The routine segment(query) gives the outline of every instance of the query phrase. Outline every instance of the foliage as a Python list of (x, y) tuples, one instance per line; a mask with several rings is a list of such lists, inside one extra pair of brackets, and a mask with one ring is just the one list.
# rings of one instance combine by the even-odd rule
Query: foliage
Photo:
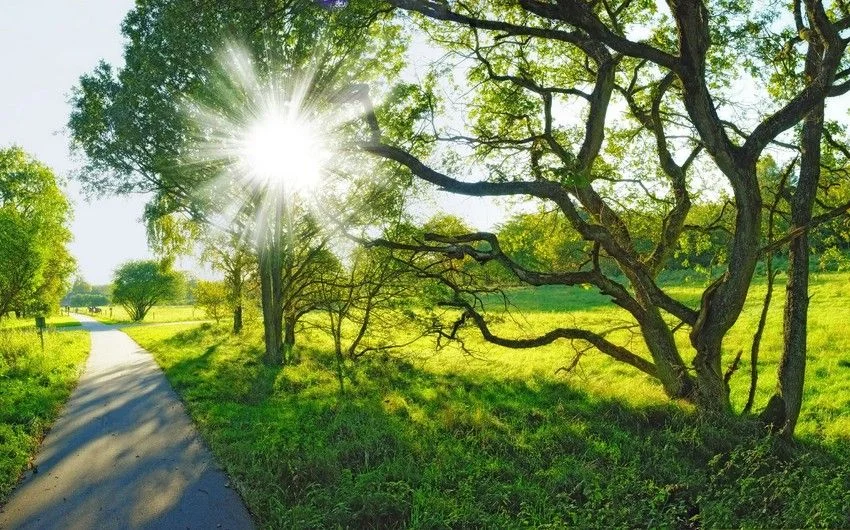
[(109, 305), (110, 301), (109, 297), (103, 294), (89, 293), (75, 293), (67, 296), (64, 300), (67, 306), (78, 308), (85, 307), (99, 307)]
[(0, 329), (0, 505), (16, 484), (39, 445), (44, 434), (57, 416), (62, 406), (70, 395), (82, 371), (89, 348), (89, 333), (81, 331), (46, 332), (44, 336), (45, 352), (41, 352), (38, 334), (33, 330), (16, 330)]
[(195, 305), (203, 309), (207, 317), (214, 319), (217, 324), (228, 310), (230, 297), (226, 286), (223, 282), (209, 281), (198, 281), (194, 289)]
[(80, 275), (75, 280), (70, 290), (61, 301), (62, 305), (76, 308), (97, 307), (105, 306), (110, 304), (110, 286), (94, 286), (85, 281)]
[(0, 317), (13, 310), (21, 314), (34, 312), (49, 313), (58, 308), (59, 300), (66, 290), (69, 277), (75, 268), (75, 262), (66, 248), (72, 237), (67, 226), (71, 215), (69, 203), (60, 190), (56, 177), (50, 169), (30, 157), (19, 147), (0, 149), (0, 250)]
[(516, 214), (499, 227), (498, 235), (506, 251), (511, 253), (516, 261), (526, 267), (548, 271), (563, 270), (577, 265), (585, 259), (587, 245), (576, 231), (562, 217), (551, 211), (541, 210), (534, 213), (524, 213)]
[(115, 271), (113, 283), (113, 301), (123, 306), (134, 322), (143, 320), (148, 311), (157, 303), (172, 300), (178, 296), (181, 283), (181, 278), (179, 274), (163, 268), (161, 264), (154, 261), (131, 261), (122, 265)]
[(207, 263), (215, 270), (223, 273), (228, 305), (233, 311), (233, 333), (239, 333), (243, 325), (243, 315), (244, 305), (248, 299), (256, 299), (259, 288), (259, 282), (257, 270), (257, 260), (249, 244), (245, 241), (243, 231), (237, 228), (226, 233), (208, 230), (204, 232), (203, 243), (202, 260)]

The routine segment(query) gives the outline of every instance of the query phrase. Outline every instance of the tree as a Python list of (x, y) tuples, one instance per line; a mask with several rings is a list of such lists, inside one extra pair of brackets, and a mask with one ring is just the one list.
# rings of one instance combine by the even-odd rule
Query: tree
[[(797, 309), (786, 311), (787, 363), (793, 384), (780, 383), (786, 426), (791, 432), (801, 386), (805, 304), (797, 295), (805, 295), (804, 234), (811, 225), (812, 184), (806, 174), (816, 174), (818, 145), (810, 128), (821, 122), (825, 101), (850, 90), (845, 52), (847, 41), (838, 33), (850, 20), (844, 4), (827, 7), (815, 0), (798, 1), (785, 19), (778, 5), (691, 1), (669, 2), (665, 8), (651, 3), (523, 0), (506, 4), (483, 2), (449, 4), (420, 0), (392, 0), (395, 7), (418, 14), (433, 40), (452, 53), (475, 61), (468, 71), (468, 118), (461, 133), (436, 132), (418, 137), (421, 143), (470, 146), (479, 167), (470, 173), (484, 176), (473, 180), (452, 174), (459, 165), (427, 162), (380, 126), (381, 116), (367, 114), (372, 133), (359, 144), (364, 151), (396, 163), (422, 180), (454, 194), (477, 196), (530, 197), (554, 206), (585, 242), (586, 259), (581, 267), (550, 272), (524, 266), (507, 253), (496, 235), (482, 232), (457, 235), (426, 234), (426, 242), (393, 246), (500, 264), (521, 281), (533, 285), (584, 285), (596, 288), (635, 319), (650, 355), (649, 359), (582, 327), (561, 327), (534, 338), (508, 338), (493, 333), (472, 292), (451, 284), (461, 321), (471, 323), (491, 342), (514, 348), (534, 347), (561, 339), (579, 339), (658, 380), (669, 396), (695, 402), (703, 411), (730, 412), (729, 391), (724, 372), (722, 340), (741, 312), (761, 251), (763, 197), (756, 165), (766, 148), (795, 126), (803, 125), (802, 148), (809, 153), (797, 187), (794, 223), (784, 242), (794, 241), (799, 255), (799, 283), (788, 291)], [(734, 216), (726, 262), (695, 308), (672, 297), (656, 280), (675, 252), (699, 186), (694, 167), (732, 193)], [(750, 113), (737, 123), (730, 119), (737, 98), (731, 82), (746, 76), (758, 88), (778, 65), (793, 70), (805, 56), (805, 76), (782, 91), (763, 94), (762, 114)], [(658, 214), (637, 225), (629, 212), (649, 203)], [(674, 339), (675, 332), (688, 329), (690, 366)], [(600, 268), (601, 259), (610, 259), (629, 283), (622, 282)], [(629, 110), (618, 122), (610, 112), (616, 99)], [(651, 233), (651, 247), (643, 249), (634, 234)], [(567, 119), (559, 109), (566, 108), (581, 121)], [(642, 27), (643, 40), (632, 38), (634, 27)]]
[(179, 275), (172, 271), (164, 269), (161, 264), (154, 261), (131, 261), (122, 265), (115, 271), (113, 283), (113, 301), (123, 306), (133, 322), (142, 321), (147, 313), (155, 304), (172, 299), (178, 295), (180, 280)]
[(80, 275), (75, 280), (70, 291), (62, 300), (63, 305), (75, 307), (95, 307), (107, 305), (111, 302), (105, 293), (100, 291), (94, 286), (85, 281)]
[(72, 236), (67, 227), (71, 214), (70, 206), (58, 186), (56, 177), (50, 169), (30, 157), (21, 148), (14, 147), (0, 150), (0, 250), (0, 317), (13, 310), (20, 314), (28, 312), (49, 312), (58, 308), (59, 301), (66, 290), (68, 280), (75, 268), (75, 263), (66, 247)]
[(219, 323), (229, 304), (230, 299), (227, 287), (224, 282), (202, 281), (197, 282), (194, 292), (195, 300), (195, 304), (204, 309), (206, 316), (213, 319)]
[(109, 298), (104, 295), (93, 293), (75, 293), (67, 296), (64, 303), (69, 306), (76, 307), (95, 307), (104, 306), (109, 304)]
[(256, 275), (257, 261), (249, 245), (245, 240), (244, 231), (238, 229), (227, 232), (215, 230), (209, 230), (204, 237), (204, 246), (202, 259), (214, 269), (223, 273), (228, 303), (231, 308), (233, 317), (232, 330), (234, 334), (240, 333), (243, 326), (243, 307), (249, 285), (256, 283)]
[[(246, 42), (261, 77), (268, 77), (271, 66), (286, 65), (286, 71), (270, 74), (294, 77), (298, 72), (311, 71), (310, 90), (333, 92), (382, 74), (397, 72), (401, 67), (403, 44), (396, 24), (390, 24), (387, 8), (367, 1), (350, 2), (345, 9), (329, 10), (311, 0), (289, 0), (266, 3), (263, 9), (220, 0), (199, 5), (196, 0), (141, 2), (125, 19), (124, 32), (128, 42), (125, 52), (126, 65), (118, 72), (103, 62), (90, 74), (82, 77), (73, 97), (73, 110), (69, 123), (76, 146), (87, 154), (87, 163), (78, 176), (90, 191), (123, 193), (145, 191), (156, 193), (156, 215), (180, 212), (212, 225), (216, 214), (232, 209), (233, 202), (247, 203), (245, 186), (220, 187), (221, 160), (210, 164), (186, 164), (196, 131), (184, 113), (187, 95), (218, 108), (245, 91), (218, 90), (216, 55), (209, 52), (223, 47), (226, 36)], [(283, 227), (257, 218), (260, 209), (249, 211), (256, 218), (247, 235), (262, 233), (265, 239), (255, 238), (263, 306), (267, 362), (280, 364), (285, 358), (283, 348), (294, 341), (292, 334), (300, 310), (287, 307), (283, 293), (303, 290), (286, 284), (283, 275), (306, 268), (282, 255)], [(317, 255), (308, 247), (300, 256)]]

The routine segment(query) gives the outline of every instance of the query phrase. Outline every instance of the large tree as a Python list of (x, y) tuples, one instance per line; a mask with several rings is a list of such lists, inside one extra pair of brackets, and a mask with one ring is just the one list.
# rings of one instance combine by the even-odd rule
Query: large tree
[(57, 308), (60, 299), (67, 289), (69, 278), (75, 269), (75, 264), (66, 247), (72, 236), (67, 226), (71, 215), (70, 205), (58, 185), (56, 177), (50, 169), (32, 158), (19, 148), (13, 147), (0, 150), (0, 250), (0, 317), (13, 310), (19, 313), (32, 312), (49, 312)]
[[(763, 196), (756, 166), (768, 146), (795, 141), (783, 134), (802, 124), (802, 168), (794, 199), (793, 227), (784, 242), (792, 241), (792, 276), (786, 320), (786, 347), (778, 392), (787, 432), (792, 430), (799, 406), (805, 350), (806, 234), (814, 196), (810, 174), (818, 172), (819, 125), (828, 99), (850, 91), (843, 30), (850, 25), (850, 15), (842, 3), (826, 7), (816, 0), (794, 1), (789, 9), (768, 3), (681, 1), (660, 4), (626, 1), (583, 2), (574, 0), (446, 3), (427, 0), (391, 0), (391, 5), (415, 14), (433, 42), (473, 64), (466, 72), (469, 83), (457, 97), (468, 114), (461, 130), (422, 137), (451, 152), (445, 144), (463, 144), (478, 167), (465, 170), (411, 153), (372, 119), (372, 133), (360, 148), (397, 163), (422, 180), (454, 194), (476, 196), (529, 197), (554, 206), (586, 244), (587, 260), (572, 270), (540, 271), (514, 260), (493, 233), (429, 234), (426, 242), (401, 247), (501, 264), (522, 281), (534, 285), (590, 285), (633, 316), (651, 357), (647, 358), (582, 327), (563, 327), (534, 338), (501, 337), (492, 332), (484, 315), (461, 286), (453, 285), (463, 320), (475, 324), (489, 341), (511, 347), (531, 347), (563, 339), (584, 339), (602, 352), (657, 379), (671, 397), (689, 399), (705, 410), (725, 412), (731, 409), (722, 340), (740, 315), (761, 251)], [(693, 198), (705, 185), (730, 192), (735, 212), (725, 267), (705, 291), (697, 307), (675, 299), (657, 282), (687, 229)], [(628, 193), (639, 193), (658, 213), (651, 225), (651, 246), (639, 245), (635, 233), (647, 230), (629, 215), (640, 203), (623, 199)], [(793, 71), (803, 62), (803, 77), (784, 91), (763, 90), (781, 62)], [(688, 330), (689, 351), (682, 350), (673, 338), (677, 330)], [(605, 258), (616, 264), (619, 275), (608, 274), (599, 264)], [(437, 115), (435, 125), (445, 124), (447, 118)], [(745, 98), (738, 83), (748, 83)]]
[[(187, 96), (224, 114), (232, 110), (246, 94), (222, 74), (217, 58), (227, 38), (246, 44), (260, 83), (298, 84), (292, 77), (310, 72), (308, 92), (329, 93), (357, 82), (374, 79), (378, 72), (397, 72), (400, 67), (402, 42), (395, 26), (387, 23), (387, 8), (364, 0), (349, 3), (345, 9), (329, 9), (311, 0), (274, 0), (245, 4), (220, 0), (212, 2), (155, 0), (141, 3), (126, 17), (123, 30), (126, 37), (125, 66), (118, 71), (101, 63), (92, 73), (82, 77), (73, 97), (73, 110), (69, 123), (76, 146), (87, 154), (87, 162), (79, 177), (92, 191), (123, 193), (146, 190), (157, 194), (156, 207), (148, 210), (150, 215), (163, 215), (179, 211), (208, 223), (225, 209), (223, 202), (242, 202), (243, 207), (263, 198), (263, 190), (246, 191), (243, 185), (222, 186), (220, 159), (208, 164), (186, 164), (197, 138), (210, 130), (193, 126), (185, 111)], [(289, 239), (280, 223), (272, 223), (259, 215), (249, 230), (263, 235), (254, 239), (263, 291), (267, 357), (271, 362), (282, 360), (284, 336), (293, 327), (280, 321), (290, 310), (285, 307), (284, 292), (293, 290), (286, 283), (287, 265), (297, 254), (282, 255), (283, 239)], [(298, 256), (314, 256), (311, 252), (299, 250)]]

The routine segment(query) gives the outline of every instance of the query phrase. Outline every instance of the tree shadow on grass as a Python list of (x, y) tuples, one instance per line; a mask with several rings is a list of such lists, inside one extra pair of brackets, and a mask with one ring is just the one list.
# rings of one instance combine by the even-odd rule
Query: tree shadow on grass
[[(268, 367), (260, 361), (261, 351), (258, 347), (245, 347), (238, 342), (241, 338), (208, 323), (194, 328), (179, 332), (163, 340), (163, 344), (172, 348), (190, 348), (201, 353), (197, 355), (186, 357), (166, 370), (167, 375), (178, 376), (181, 383), (186, 377), (202, 379), (214, 394), (225, 400), (254, 404), (267, 400), (273, 391), (275, 380), (282, 367)], [(227, 350), (225, 355), (217, 356), (219, 349)], [(240, 344), (238, 348), (234, 348), (234, 344)]]
[(674, 405), (639, 407), (591, 395), (551, 378), (514, 379), (462, 374), (441, 375), (421, 370), (406, 361), (366, 359), (349, 369), (346, 392), (340, 395), (331, 355), (305, 350), (302, 364), (281, 368), (263, 367), (257, 349), (224, 349), (179, 362), (167, 370), (169, 377), (180, 376), (208, 439), (262, 525), (296, 527), (462, 527), (569, 526), (592, 527), (653, 526), (671, 527), (714, 526), (847, 526), (850, 488), (844, 488), (849, 464), (832, 448), (807, 446), (804, 454), (781, 455), (754, 423), (708, 420)]

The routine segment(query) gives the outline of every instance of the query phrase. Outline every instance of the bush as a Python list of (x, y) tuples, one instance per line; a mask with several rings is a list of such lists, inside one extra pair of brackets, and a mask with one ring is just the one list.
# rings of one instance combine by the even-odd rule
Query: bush
[(764, 527), (789, 528), (822, 527), (834, 528), (850, 526), (850, 464), (822, 453), (810, 452), (792, 452), (774, 437), (766, 435), (750, 444), (740, 446), (725, 454), (718, 455), (709, 462), (709, 484), (700, 500), (703, 516), (702, 521), (705, 526), (719, 528), (742, 527)]

